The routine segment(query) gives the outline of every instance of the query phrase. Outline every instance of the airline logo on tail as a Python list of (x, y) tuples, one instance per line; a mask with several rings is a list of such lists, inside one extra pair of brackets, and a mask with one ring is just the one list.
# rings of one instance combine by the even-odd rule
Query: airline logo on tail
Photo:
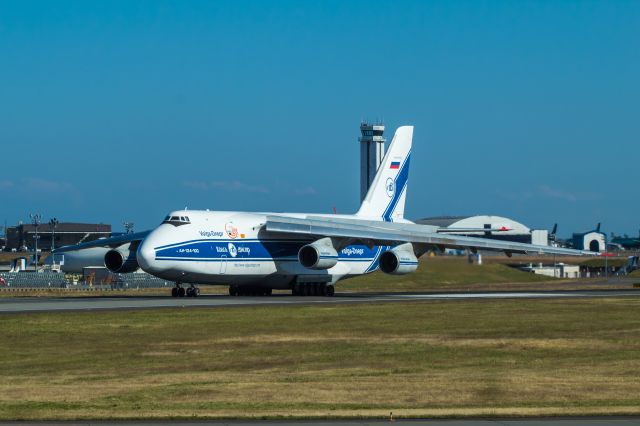
[(388, 178), (386, 183), (386, 187), (387, 195), (391, 198), (393, 197), (395, 190), (395, 183), (393, 179), (392, 178)]

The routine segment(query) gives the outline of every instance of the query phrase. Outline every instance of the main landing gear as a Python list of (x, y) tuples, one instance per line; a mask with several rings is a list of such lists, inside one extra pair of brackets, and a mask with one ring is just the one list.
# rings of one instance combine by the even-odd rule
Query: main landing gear
[(245, 286), (231, 285), (229, 288), (229, 295), (234, 296), (270, 296), (272, 293), (272, 289), (268, 288), (253, 286)]
[(187, 288), (182, 287), (180, 283), (176, 282), (175, 287), (171, 291), (172, 297), (196, 297), (200, 295), (200, 289), (192, 284)]
[(335, 289), (333, 285), (326, 283), (308, 283), (295, 283), (292, 289), (292, 295), (297, 296), (321, 296), (332, 297), (335, 293)]

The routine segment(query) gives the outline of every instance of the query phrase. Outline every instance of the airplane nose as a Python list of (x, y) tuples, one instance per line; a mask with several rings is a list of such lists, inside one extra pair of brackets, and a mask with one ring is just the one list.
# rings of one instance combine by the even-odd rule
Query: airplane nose
[(142, 270), (146, 272), (151, 273), (158, 269), (154, 267), (155, 261), (155, 251), (151, 243), (147, 239), (143, 240), (138, 248), (136, 256), (137, 257), (137, 261)]

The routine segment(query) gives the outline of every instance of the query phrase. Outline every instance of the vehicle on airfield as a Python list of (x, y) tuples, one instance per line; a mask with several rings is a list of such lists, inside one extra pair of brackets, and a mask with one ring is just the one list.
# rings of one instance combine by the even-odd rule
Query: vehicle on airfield
[(153, 276), (176, 282), (171, 294), (175, 297), (199, 295), (198, 284), (229, 285), (229, 293), (234, 296), (246, 294), (267, 295), (274, 289), (290, 289), (295, 295), (334, 295), (334, 285), (340, 280), (380, 270), (389, 275), (409, 274), (418, 268), (418, 257), (432, 249), (443, 251), (448, 248), (460, 248), (475, 252), (479, 249), (504, 251), (509, 256), (513, 253), (576, 255), (595, 254), (590, 252), (554, 247), (454, 235), (443, 232), (436, 226), (418, 225), (404, 218), (404, 214), (413, 132), (413, 125), (398, 128), (368, 192), (357, 213), (352, 215), (284, 213), (262, 213), (200, 210), (183, 210), (171, 212), (154, 230), (103, 239), (57, 249), (56, 254), (100, 247), (109, 248), (104, 255), (104, 265), (113, 272), (132, 272), (140, 268)]

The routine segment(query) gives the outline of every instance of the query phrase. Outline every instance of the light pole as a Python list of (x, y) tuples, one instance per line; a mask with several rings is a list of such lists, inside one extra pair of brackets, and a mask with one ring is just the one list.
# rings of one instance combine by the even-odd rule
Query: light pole
[(55, 261), (53, 253), (55, 249), (55, 229), (59, 222), (57, 218), (52, 218), (49, 222), (50, 227), (51, 225), (51, 248), (52, 264), (55, 264)]
[(49, 225), (51, 226), (52, 239), (51, 240), (51, 251), (53, 252), (55, 248), (55, 229), (59, 222), (57, 219), (58, 218), (53, 218), (49, 221)]
[(40, 225), (41, 221), (42, 215), (38, 213), (34, 214), (30, 214), (31, 221), (35, 228), (35, 234), (34, 238), (35, 246), (35, 252), (34, 257), (35, 263), (35, 270), (37, 273), (38, 267), (38, 237), (39, 239), (38, 232), (38, 226)]

